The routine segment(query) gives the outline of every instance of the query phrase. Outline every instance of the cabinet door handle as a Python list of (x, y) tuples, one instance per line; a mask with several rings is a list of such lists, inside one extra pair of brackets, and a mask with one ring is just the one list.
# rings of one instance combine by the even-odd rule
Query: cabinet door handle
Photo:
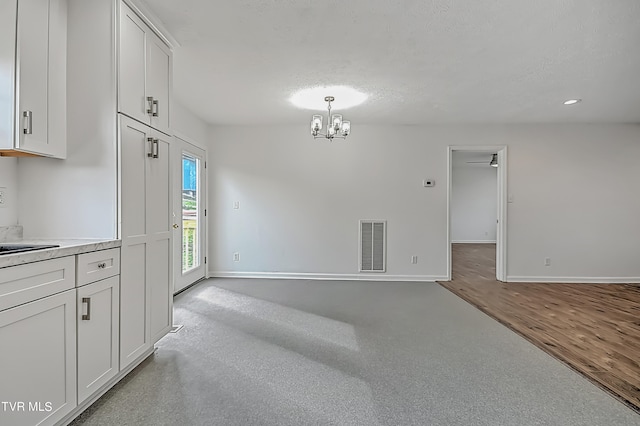
[(32, 111), (24, 111), (23, 114), (24, 119), (25, 117), (25, 121), (23, 131), (24, 134), (32, 134)]
[(159, 114), (159, 101), (155, 99), (152, 102), (152, 107), (153, 113), (152, 111), (152, 116), (157, 117)]
[(82, 302), (83, 304), (86, 303), (87, 305), (87, 313), (82, 315), (82, 320), (90, 320), (91, 302), (91, 298), (82, 298)]
[(153, 158), (159, 158), (159, 139), (154, 139), (153, 142)]
[(154, 158), (154, 139), (149, 137), (147, 140), (149, 143), (149, 150), (147, 153), (147, 157)]
[(149, 103), (149, 105), (146, 111), (147, 114), (152, 115), (153, 115), (153, 112), (154, 98), (150, 96), (149, 96), (146, 98)]

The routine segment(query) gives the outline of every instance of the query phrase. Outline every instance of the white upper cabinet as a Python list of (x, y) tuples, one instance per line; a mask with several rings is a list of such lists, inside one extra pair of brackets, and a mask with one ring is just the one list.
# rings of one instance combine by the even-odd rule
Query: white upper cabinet
[(172, 58), (172, 53), (170, 49), (138, 16), (134, 11), (125, 4), (121, 2), (120, 17), (119, 49), (118, 102), (118, 111), (144, 124), (168, 134), (170, 129), (170, 105)]
[(61, 158), (66, 158), (66, 32), (67, 0), (10, 0), (1, 2), (0, 10), (0, 121), (0, 154), (14, 156), (31, 154)]

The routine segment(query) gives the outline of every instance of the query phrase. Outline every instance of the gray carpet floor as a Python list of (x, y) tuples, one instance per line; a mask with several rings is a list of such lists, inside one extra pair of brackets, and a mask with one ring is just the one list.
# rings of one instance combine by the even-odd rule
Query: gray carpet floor
[(276, 280), (213, 279), (198, 284), (175, 298), (174, 323), (185, 325), (178, 333), (168, 335), (158, 343), (156, 352), (73, 423), (77, 425), (474, 425), (640, 425), (640, 416), (577, 373), (435, 283), (406, 283)]

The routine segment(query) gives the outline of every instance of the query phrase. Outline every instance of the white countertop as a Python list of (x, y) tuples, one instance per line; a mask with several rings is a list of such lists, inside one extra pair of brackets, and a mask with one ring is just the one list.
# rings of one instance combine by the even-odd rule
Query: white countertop
[(121, 240), (102, 240), (80, 239), (56, 240), (45, 240), (25, 239), (23, 240), (6, 242), (0, 244), (49, 245), (59, 245), (60, 247), (30, 251), (4, 255), (0, 255), (0, 268), (45, 260), (96, 251), (114, 248), (121, 246)]

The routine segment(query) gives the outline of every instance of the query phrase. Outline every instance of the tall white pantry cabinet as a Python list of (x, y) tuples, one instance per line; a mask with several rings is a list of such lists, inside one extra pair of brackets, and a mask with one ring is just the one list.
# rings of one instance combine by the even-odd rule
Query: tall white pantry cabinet
[(172, 321), (171, 250), (172, 246), (170, 152), (171, 138), (168, 134), (170, 125), (170, 102), (172, 67), (172, 55), (169, 48), (135, 12), (124, 3), (120, 3), (118, 41), (118, 128), (120, 171), (119, 234), (122, 240), (121, 311), (121, 349), (120, 361), (123, 367), (133, 363), (171, 329)]
[(172, 51), (147, 21), (125, 2), (116, 0), (68, 0), (68, 49), (67, 66), (69, 70), (67, 98), (69, 123), (68, 128), (68, 167), (45, 166), (46, 170), (86, 179), (86, 183), (78, 182), (68, 200), (73, 203), (78, 217), (107, 217), (93, 224), (59, 222), (57, 229), (67, 229), (69, 234), (79, 226), (84, 234), (73, 237), (117, 237), (122, 239), (120, 289), (120, 329), (119, 362), (120, 371), (130, 369), (152, 353), (154, 344), (169, 331), (172, 325), (172, 221), (170, 152)]

